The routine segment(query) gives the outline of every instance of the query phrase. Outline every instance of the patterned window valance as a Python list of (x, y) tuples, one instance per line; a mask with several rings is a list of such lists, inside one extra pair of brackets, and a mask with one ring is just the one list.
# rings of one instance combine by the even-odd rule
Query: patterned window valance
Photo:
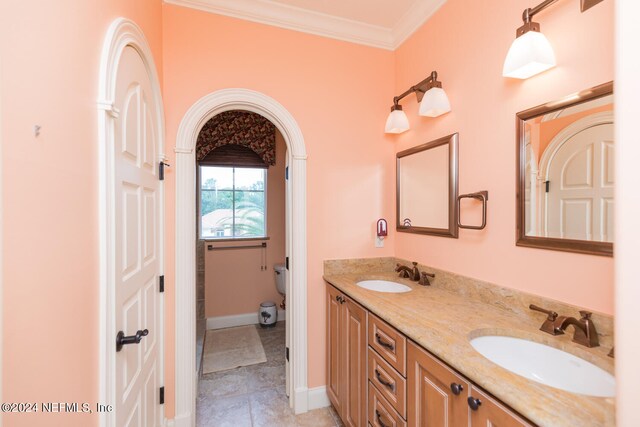
[(198, 135), (196, 149), (196, 157), (198, 161), (203, 160), (210, 152), (219, 147), (232, 144), (248, 147), (261, 157), (266, 165), (275, 165), (275, 127), (269, 120), (258, 114), (245, 111), (232, 110), (218, 114), (209, 120), (204, 126)]

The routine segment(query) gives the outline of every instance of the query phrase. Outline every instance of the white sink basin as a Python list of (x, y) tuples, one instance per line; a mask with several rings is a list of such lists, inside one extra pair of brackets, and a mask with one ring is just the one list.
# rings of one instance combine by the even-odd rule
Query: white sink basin
[(522, 339), (504, 336), (482, 336), (471, 340), (471, 345), (486, 358), (508, 370), (524, 377), (546, 385), (567, 391), (580, 394), (599, 397), (615, 397), (615, 377), (604, 370), (582, 359), (560, 350), (538, 343)]
[(394, 293), (402, 293), (411, 291), (411, 288), (403, 284), (385, 280), (365, 280), (357, 282), (357, 286), (362, 287), (362, 288), (379, 292)]

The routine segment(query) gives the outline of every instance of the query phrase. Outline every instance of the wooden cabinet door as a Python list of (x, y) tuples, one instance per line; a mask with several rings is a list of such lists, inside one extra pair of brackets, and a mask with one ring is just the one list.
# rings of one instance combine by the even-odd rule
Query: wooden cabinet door
[(467, 399), (470, 388), (470, 384), (443, 364), (410, 341), (407, 346), (407, 381), (408, 389), (407, 400), (408, 408), (407, 419), (409, 427), (461, 427), (469, 425), (469, 409), (467, 405)]
[(531, 427), (532, 425), (522, 419), (504, 406), (475, 387), (472, 387), (469, 399), (475, 400), (468, 405), (471, 407), (471, 427)]
[(342, 340), (341, 333), (342, 305), (340, 302), (343, 296), (338, 290), (331, 286), (327, 286), (326, 298), (327, 316), (327, 393), (330, 400), (339, 415), (342, 411), (342, 405), (343, 385), (341, 367)]
[(345, 298), (345, 302), (342, 306), (344, 311), (344, 323), (343, 327), (344, 337), (344, 363), (343, 378), (345, 383), (344, 406), (342, 410), (342, 419), (346, 426), (353, 427), (364, 427), (366, 423), (366, 412), (367, 396), (366, 391), (367, 375), (366, 371), (367, 349), (367, 313), (365, 309), (348, 298)]

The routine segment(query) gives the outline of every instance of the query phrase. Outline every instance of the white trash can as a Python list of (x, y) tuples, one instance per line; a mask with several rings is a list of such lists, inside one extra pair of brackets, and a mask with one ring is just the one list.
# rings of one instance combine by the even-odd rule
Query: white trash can
[(259, 322), (262, 327), (275, 327), (277, 320), (277, 308), (275, 302), (269, 301), (261, 303), (260, 308), (258, 314)]

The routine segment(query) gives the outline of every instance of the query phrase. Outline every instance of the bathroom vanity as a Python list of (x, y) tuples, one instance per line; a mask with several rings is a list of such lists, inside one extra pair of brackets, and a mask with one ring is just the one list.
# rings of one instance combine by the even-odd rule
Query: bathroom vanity
[[(453, 274), (430, 269), (436, 276), (432, 286), (423, 286), (393, 274), (394, 258), (382, 258), (375, 260), (325, 261), (327, 321), (327, 393), (346, 426), (396, 427), (403, 426), (568, 426), (597, 426), (614, 425), (614, 398), (573, 393), (536, 382), (511, 372), (488, 360), (472, 347), (471, 340), (478, 337), (496, 335), (519, 338), (563, 350), (608, 372), (613, 372), (613, 360), (606, 355), (611, 348), (611, 319), (595, 313), (601, 340), (601, 347), (587, 348), (571, 342), (571, 333), (554, 337), (538, 330), (545, 316), (521, 308), (528, 303), (547, 304), (564, 314), (576, 315), (577, 308), (553, 301), (544, 301), (539, 297), (523, 294)], [(356, 285), (360, 280), (385, 280), (408, 286), (412, 290), (397, 293), (372, 291)]]

